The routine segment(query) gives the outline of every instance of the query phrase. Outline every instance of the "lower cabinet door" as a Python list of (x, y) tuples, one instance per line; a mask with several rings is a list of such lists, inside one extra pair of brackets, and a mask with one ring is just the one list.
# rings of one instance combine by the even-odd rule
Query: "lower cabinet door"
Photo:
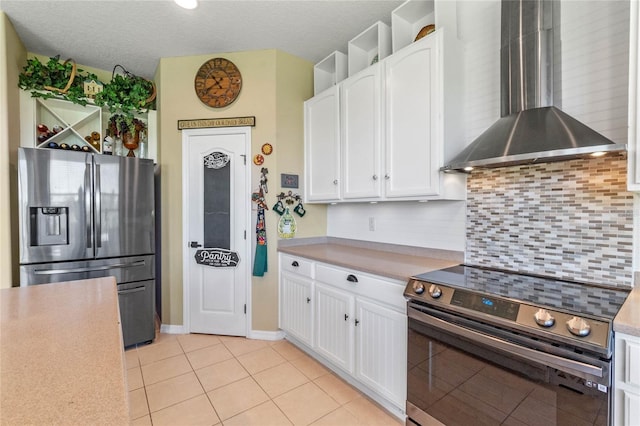
[(153, 340), (155, 336), (154, 310), (155, 290), (155, 280), (137, 282), (118, 284), (118, 295), (124, 346), (128, 346)]
[(406, 367), (407, 345), (407, 322), (406, 315), (360, 298), (356, 301), (356, 351), (355, 374), (357, 378), (368, 386), (387, 398), (398, 406), (403, 408), (406, 398)]
[(353, 340), (355, 319), (353, 318), (354, 306), (354, 297), (350, 294), (316, 282), (315, 291), (315, 326), (316, 332), (315, 336), (316, 344), (315, 349), (320, 354), (349, 373), (353, 372)]
[(283, 272), (281, 279), (281, 328), (302, 342), (310, 346), (312, 345), (312, 320), (313, 316), (312, 289), (312, 281), (304, 278)]

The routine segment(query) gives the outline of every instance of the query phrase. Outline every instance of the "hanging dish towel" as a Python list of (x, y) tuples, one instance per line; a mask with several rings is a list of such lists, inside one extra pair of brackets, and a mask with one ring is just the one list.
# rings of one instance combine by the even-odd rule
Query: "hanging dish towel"
[(267, 272), (267, 244), (264, 208), (259, 207), (257, 211), (256, 236), (257, 241), (254, 261), (253, 276), (264, 276), (264, 273)]

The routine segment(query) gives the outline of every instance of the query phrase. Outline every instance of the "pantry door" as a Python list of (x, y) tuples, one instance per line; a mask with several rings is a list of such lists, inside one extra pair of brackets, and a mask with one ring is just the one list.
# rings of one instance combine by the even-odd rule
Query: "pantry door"
[(242, 336), (247, 336), (247, 308), (250, 279), (250, 252), (247, 237), (250, 219), (250, 168), (245, 164), (251, 138), (250, 127), (183, 130), (183, 188), (184, 282), (184, 312), (185, 325), (188, 332)]

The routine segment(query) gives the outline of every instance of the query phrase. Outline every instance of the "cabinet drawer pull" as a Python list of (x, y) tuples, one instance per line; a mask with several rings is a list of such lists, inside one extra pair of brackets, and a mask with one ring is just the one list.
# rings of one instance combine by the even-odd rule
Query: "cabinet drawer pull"
[(299, 267), (299, 263), (297, 261), (293, 261), (291, 265), (293, 267)]
[(349, 317), (348, 314), (345, 314), (344, 316), (344, 320), (347, 321)]
[(360, 321), (357, 319), (355, 321), (355, 326), (359, 326), (358, 325)]
[(359, 282), (356, 276), (352, 274), (349, 274), (347, 278), (347, 281), (355, 283)]
[(308, 302), (309, 304), (311, 300), (308, 296), (306, 299), (307, 304)]

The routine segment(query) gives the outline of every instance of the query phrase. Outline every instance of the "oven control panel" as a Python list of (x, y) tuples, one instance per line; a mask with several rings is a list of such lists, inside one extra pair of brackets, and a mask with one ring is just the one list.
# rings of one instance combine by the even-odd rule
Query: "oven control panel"
[(451, 301), (452, 305), (458, 306), (513, 321), (517, 318), (520, 304), (496, 297), (491, 297), (458, 289), (454, 291)]
[(405, 289), (404, 296), (409, 299), (421, 302), (435, 307), (439, 306), (454, 310), (464, 315), (491, 322), (490, 318), (494, 318), (494, 323), (518, 329), (540, 336), (585, 348), (596, 349), (608, 348), (611, 331), (611, 324), (607, 321), (600, 320), (593, 318), (584, 318), (564, 312), (557, 311), (515, 301), (497, 296), (489, 295), (462, 289), (415, 279), (411, 279)]

